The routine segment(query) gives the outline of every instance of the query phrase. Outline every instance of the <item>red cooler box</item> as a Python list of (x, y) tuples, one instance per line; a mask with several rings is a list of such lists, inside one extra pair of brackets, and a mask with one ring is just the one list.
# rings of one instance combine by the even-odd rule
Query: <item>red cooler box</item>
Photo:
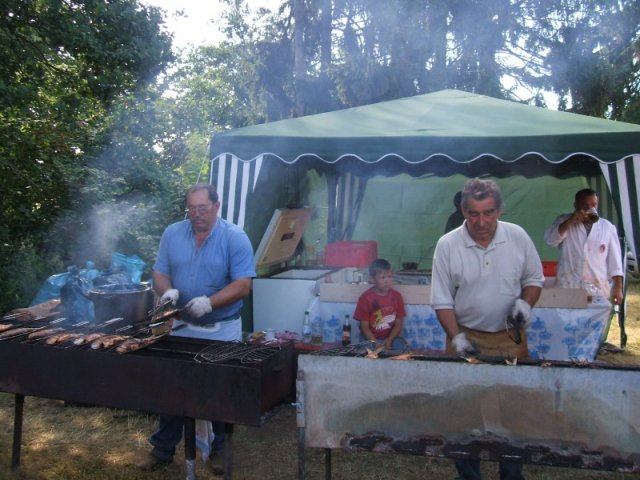
[(359, 268), (368, 267), (371, 262), (377, 258), (377, 241), (338, 241), (333, 243), (326, 245), (324, 259), (325, 265), (339, 267), (357, 267)]
[(556, 277), (557, 265), (558, 261), (542, 261), (543, 273), (544, 277)]

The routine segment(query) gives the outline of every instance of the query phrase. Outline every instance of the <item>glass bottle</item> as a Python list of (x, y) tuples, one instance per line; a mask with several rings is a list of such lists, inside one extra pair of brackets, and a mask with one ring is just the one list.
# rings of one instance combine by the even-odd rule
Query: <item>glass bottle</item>
[(345, 346), (349, 345), (351, 342), (351, 326), (350, 315), (346, 313), (344, 320), (344, 322), (342, 328), (342, 345)]
[(311, 325), (309, 317), (309, 310), (305, 311), (302, 332), (302, 339), (304, 343), (311, 343), (311, 331), (312, 333)]

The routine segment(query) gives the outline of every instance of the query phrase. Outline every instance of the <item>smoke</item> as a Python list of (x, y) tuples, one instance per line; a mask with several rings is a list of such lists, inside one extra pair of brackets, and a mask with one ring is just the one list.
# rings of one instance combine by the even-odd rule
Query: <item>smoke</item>
[(98, 263), (104, 263), (107, 258), (110, 258), (112, 252), (115, 251), (118, 241), (123, 232), (127, 231), (130, 207), (125, 205), (116, 205), (109, 203), (105, 203), (93, 207), (88, 219), (88, 230), (85, 236), (80, 243), (80, 247), (79, 252), (82, 257), (89, 259), (93, 257)]
[(153, 199), (149, 196), (141, 195), (134, 199), (130, 198), (116, 202), (106, 202), (92, 206), (83, 222), (76, 220), (77, 234), (73, 240), (74, 244), (70, 252), (72, 265), (84, 266), (87, 261), (93, 261), (98, 269), (108, 269), (111, 261), (112, 254), (116, 252), (129, 256), (135, 255), (143, 259), (148, 267), (155, 257), (159, 235), (159, 228), (166, 226), (163, 221), (158, 222), (158, 209)]

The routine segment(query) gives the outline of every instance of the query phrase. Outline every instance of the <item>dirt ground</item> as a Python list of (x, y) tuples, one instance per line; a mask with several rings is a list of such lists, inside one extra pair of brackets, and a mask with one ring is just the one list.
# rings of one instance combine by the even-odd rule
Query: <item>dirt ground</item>
[[(141, 472), (133, 465), (148, 449), (148, 438), (155, 428), (156, 417), (143, 413), (93, 407), (65, 406), (63, 401), (26, 397), (20, 468), (10, 468), (13, 427), (14, 396), (0, 392), (0, 480), (164, 480), (186, 478), (181, 444), (175, 463), (150, 473)], [(296, 427), (295, 408), (289, 404), (284, 404), (275, 409), (262, 427), (235, 426), (233, 442), (233, 478), (243, 480), (285, 480), (298, 478), (298, 431)], [(355, 453), (333, 450), (331, 455), (333, 479), (401, 480), (454, 479), (455, 472), (450, 460), (417, 456), (370, 453)], [(628, 345), (623, 353), (599, 355), (598, 360), (619, 364), (640, 365), (640, 280), (631, 280), (627, 308), (627, 322)], [(609, 480), (639, 478), (638, 475), (526, 465), (525, 470), (526, 479)], [(305, 448), (306, 479), (323, 479), (325, 458), (323, 450)], [(198, 479), (223, 478), (214, 475), (198, 457), (196, 473)], [(497, 480), (497, 465), (486, 461), (483, 465), (484, 479)], [(619, 329), (613, 324), (609, 334), (609, 342), (619, 344)]]

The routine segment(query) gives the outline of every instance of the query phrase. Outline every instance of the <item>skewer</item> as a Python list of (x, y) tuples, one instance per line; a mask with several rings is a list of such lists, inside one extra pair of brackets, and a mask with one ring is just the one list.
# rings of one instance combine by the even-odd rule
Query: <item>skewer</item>
[[(125, 338), (121, 341), (117, 342), (112, 346), (101, 350), (104, 351), (112, 351), (117, 350), (118, 347), (124, 343), (130, 340), (143, 340), (146, 338), (150, 338), (154, 337), (159, 340), (162, 337), (167, 334), (152, 335), (143, 338), (143, 335), (146, 335), (154, 329), (167, 322), (166, 321), (162, 321), (148, 324), (143, 328), (132, 333)], [(131, 329), (135, 328), (136, 325), (129, 324), (114, 331), (116, 335), (123, 334)]]
[(0, 335), (0, 341), (10, 340), (30, 334), (36, 331), (41, 330), (45, 328), (45, 325), (40, 327), (20, 327), (8, 330), (1, 334)]
[(166, 335), (168, 333), (161, 333), (163, 334), (148, 336), (149, 337), (140, 338), (132, 337), (121, 342), (113, 348), (119, 353), (128, 353), (136, 351), (145, 348), (150, 345), (154, 343)]
[(154, 307), (148, 311), (148, 316), (153, 316), (160, 311), (171, 304), (173, 302), (169, 299), (159, 303)]

